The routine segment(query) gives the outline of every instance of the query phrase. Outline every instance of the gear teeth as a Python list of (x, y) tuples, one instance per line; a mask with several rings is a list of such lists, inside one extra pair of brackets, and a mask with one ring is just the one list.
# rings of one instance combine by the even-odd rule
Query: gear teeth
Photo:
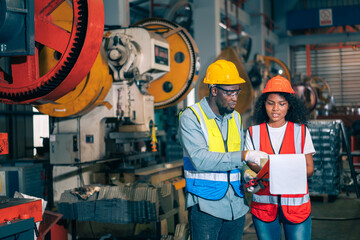
[(48, 94), (60, 85), (66, 78), (72, 69), (78, 58), (82, 50), (83, 45), (85, 41), (87, 26), (88, 23), (87, 0), (76, 0), (78, 3), (78, 9), (74, 9), (73, 11), (77, 11), (79, 13), (78, 22), (76, 28), (75, 38), (73, 39), (73, 43), (67, 58), (60, 70), (52, 76), (39, 87), (25, 91), (20, 93), (16, 93), (0, 92), (0, 99), (6, 99), (10, 100), (14, 102), (20, 102), (43, 97)]

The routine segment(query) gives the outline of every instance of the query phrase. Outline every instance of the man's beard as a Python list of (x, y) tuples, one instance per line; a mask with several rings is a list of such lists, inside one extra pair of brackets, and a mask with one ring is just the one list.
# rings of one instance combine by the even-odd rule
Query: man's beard
[(224, 108), (222, 110), (222, 115), (226, 114), (230, 114), (236, 109), (230, 108), (232, 109)]

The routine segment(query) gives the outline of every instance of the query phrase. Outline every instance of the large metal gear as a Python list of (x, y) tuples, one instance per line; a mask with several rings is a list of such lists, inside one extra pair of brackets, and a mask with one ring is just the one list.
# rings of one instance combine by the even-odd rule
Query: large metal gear
[(159, 34), (168, 40), (170, 47), (170, 71), (162, 77), (156, 80), (151, 82), (148, 91), (150, 95), (154, 96), (154, 105), (156, 109), (158, 109), (173, 106), (185, 98), (189, 91), (195, 87), (200, 68), (200, 63), (199, 52), (196, 44), (190, 34), (182, 27), (172, 22), (163, 19), (149, 18), (151, 19), (146, 19), (135, 24), (135, 26), (140, 26), (144, 27), (148, 30)]
[[(98, 105), (106, 104), (104, 100), (112, 84), (112, 78), (110, 74), (106, 59), (106, 55), (102, 47), (90, 71), (84, 79), (71, 91), (57, 100), (53, 103), (42, 104), (35, 107), (43, 114), (55, 117), (75, 117), (83, 115), (90, 111)], [(43, 47), (39, 53), (39, 66), (40, 76), (50, 71), (57, 63), (56, 51), (47, 47)], [(71, 31), (72, 23), (72, 8), (67, 4), (62, 4), (53, 15), (53, 22), (57, 25), (66, 30)]]
[[(35, 32), (36, 52), (35, 56), (27, 56), (11, 57), (10, 61), (11, 69), (11, 74), (5, 74), (0, 71), (0, 76), (4, 76), (0, 81), (0, 101), (5, 103), (14, 104), (34, 103), (39, 104), (51, 102), (63, 96), (76, 87), (89, 72), (98, 54), (101, 45), (104, 25), (104, 9), (102, 0), (35, 0)], [(55, 50), (57, 62), (51, 70), (39, 76), (38, 53), (45, 47)], [(61, 8), (71, 6), (73, 10), (71, 32), (53, 23), (53, 18), (57, 15), (61, 15)]]
[[(268, 75), (268, 78), (271, 79), (271, 78), (277, 76), (275, 75), (280, 75), (287, 79), (291, 82), (291, 75), (289, 70), (285, 64), (280, 60), (274, 57), (268, 56), (262, 56), (265, 62), (265, 67), (269, 70), (267, 71)], [(280, 69), (281, 75), (279, 72)], [(275, 71), (275, 72), (272, 71), (276, 70)]]
[[(104, 105), (110, 109), (113, 106), (104, 100), (109, 91), (112, 84), (112, 77), (109, 73), (109, 70), (106, 59), (106, 54), (100, 51), (89, 73), (76, 87), (76, 88), (54, 102), (35, 106), (41, 113), (54, 117), (76, 117), (81, 116), (89, 112), (96, 107), (100, 105)], [(40, 57), (44, 55), (50, 59), (53, 57), (52, 52), (46, 51)]]
[(330, 102), (332, 94), (331, 95), (331, 90), (329, 85), (323, 78), (315, 76), (310, 76), (312, 77), (307, 77), (304, 82), (312, 87), (316, 93), (316, 94), (318, 98), (316, 104), (316, 110), (321, 110)]

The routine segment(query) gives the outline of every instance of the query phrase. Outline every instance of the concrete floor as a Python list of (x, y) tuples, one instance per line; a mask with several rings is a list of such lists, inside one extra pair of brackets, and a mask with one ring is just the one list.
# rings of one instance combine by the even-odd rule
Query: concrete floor
[[(346, 194), (342, 193), (336, 197), (325, 202), (323, 197), (311, 197), (312, 209), (312, 240), (360, 240), (360, 199), (357, 199), (355, 193)], [(247, 215), (247, 222), (242, 240), (255, 240), (257, 239), (254, 228), (252, 224), (251, 217)], [(286, 239), (283, 236), (282, 239)]]

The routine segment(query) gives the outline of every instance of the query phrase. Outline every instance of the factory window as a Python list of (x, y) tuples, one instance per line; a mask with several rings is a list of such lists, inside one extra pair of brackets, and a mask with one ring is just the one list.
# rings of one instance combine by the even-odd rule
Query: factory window
[[(49, 115), (35, 114), (33, 116), (33, 135), (34, 151), (34, 155), (42, 155), (37, 152), (37, 150), (42, 150), (43, 144), (44, 146), (44, 141), (49, 138)], [(38, 112), (37, 108), (33, 108), (33, 112)]]

